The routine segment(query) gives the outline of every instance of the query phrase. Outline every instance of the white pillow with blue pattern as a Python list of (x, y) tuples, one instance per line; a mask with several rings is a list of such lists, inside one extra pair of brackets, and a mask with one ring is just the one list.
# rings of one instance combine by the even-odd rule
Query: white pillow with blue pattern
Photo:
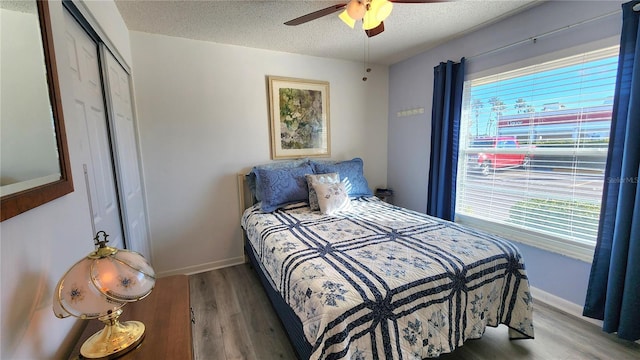
[(324, 174), (307, 174), (306, 177), (308, 188), (308, 193), (309, 205), (312, 211), (321, 210), (318, 201), (318, 197), (316, 192), (313, 186), (316, 184), (321, 183), (327, 184), (332, 183), (336, 183), (340, 182), (340, 178), (338, 173), (328, 173)]
[(335, 183), (315, 183), (313, 186), (317, 194), (320, 211), (323, 214), (330, 215), (340, 211), (347, 211), (351, 209), (351, 204), (348, 192), (346, 188), (345, 183), (341, 182)]

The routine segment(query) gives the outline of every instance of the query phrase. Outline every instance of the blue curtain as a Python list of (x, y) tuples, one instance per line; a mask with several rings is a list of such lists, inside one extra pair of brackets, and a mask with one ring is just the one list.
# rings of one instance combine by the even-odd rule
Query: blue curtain
[(454, 219), (459, 132), (460, 117), (461, 113), (465, 62), (463, 57), (459, 64), (451, 61), (443, 62), (434, 68), (434, 85), (432, 111), (430, 163), (428, 193), (427, 214), (451, 221)]
[(622, 5), (623, 11), (623, 22), (617, 78), (614, 100), (612, 120), (599, 229), (583, 315), (603, 320), (603, 330), (610, 333), (616, 332), (620, 338), (634, 341), (640, 339), (640, 191), (638, 184), (640, 161), (640, 61), (639, 21), (640, 12), (632, 10), (640, 1), (632, 1)]

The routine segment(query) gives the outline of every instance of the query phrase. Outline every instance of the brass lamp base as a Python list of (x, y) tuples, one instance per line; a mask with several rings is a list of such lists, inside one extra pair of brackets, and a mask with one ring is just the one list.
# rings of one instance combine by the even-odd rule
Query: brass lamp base
[(117, 320), (122, 311), (121, 309), (101, 319), (106, 325), (103, 329), (95, 333), (84, 342), (80, 350), (82, 357), (89, 359), (114, 359), (134, 349), (142, 342), (145, 332), (145, 327), (143, 323), (138, 321), (128, 321), (121, 323)]

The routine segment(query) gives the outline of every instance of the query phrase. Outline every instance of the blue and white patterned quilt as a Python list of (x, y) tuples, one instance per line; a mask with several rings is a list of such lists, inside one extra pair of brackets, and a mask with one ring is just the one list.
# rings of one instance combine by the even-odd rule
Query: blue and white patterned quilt
[(272, 284), (301, 320), (307, 341), (314, 347), (311, 359), (422, 359), (453, 351), (467, 340), (482, 337), (486, 326), (507, 325), (523, 338), (533, 338), (532, 300), (522, 258), (515, 246), (506, 240), (439, 219), (387, 204), (372, 196), (352, 200), (352, 211), (326, 216), (310, 210), (306, 203), (293, 204), (272, 213), (262, 213), (258, 204), (245, 211), (241, 222), (256, 255)]

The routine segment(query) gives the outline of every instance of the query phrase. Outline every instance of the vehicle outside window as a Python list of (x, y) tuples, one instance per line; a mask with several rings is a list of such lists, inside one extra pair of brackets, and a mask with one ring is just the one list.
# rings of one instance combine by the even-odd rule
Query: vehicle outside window
[[(477, 166), (483, 175), (487, 176), (497, 169), (521, 167), (527, 170), (531, 164), (532, 153), (530, 154), (531, 147), (521, 147), (515, 136), (501, 136), (499, 137), (479, 137), (474, 139), (470, 145), (468, 154), (476, 158)], [(473, 152), (474, 149), (483, 150), (475, 154)], [(504, 149), (502, 151), (493, 149)]]

